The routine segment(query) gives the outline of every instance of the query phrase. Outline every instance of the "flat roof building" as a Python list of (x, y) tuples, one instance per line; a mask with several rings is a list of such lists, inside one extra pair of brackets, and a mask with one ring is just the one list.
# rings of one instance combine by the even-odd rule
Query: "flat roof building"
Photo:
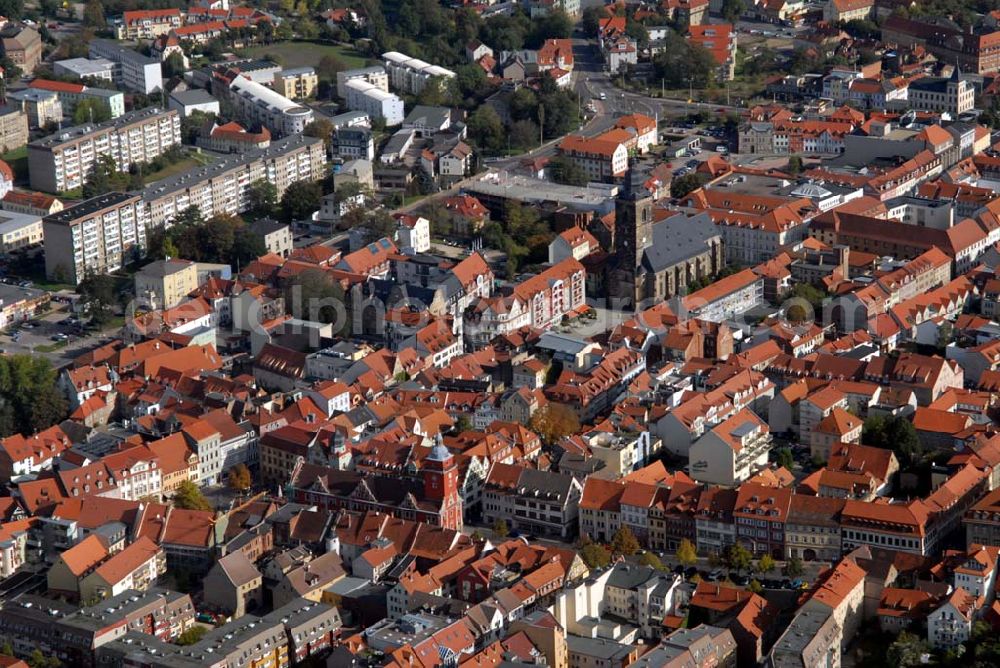
[(130, 260), (133, 253), (142, 251), (145, 246), (148, 223), (145, 204), (139, 195), (124, 193), (109, 193), (85, 201), (43, 219), (46, 276), (55, 281), (77, 284), (88, 275), (114, 272)]
[(131, 90), (147, 94), (163, 89), (161, 64), (159, 60), (141, 54), (112, 40), (98, 39), (92, 39), (89, 44), (89, 57), (94, 58), (105, 58), (115, 63), (113, 78), (116, 84), (120, 84)]
[(164, 110), (154, 107), (131, 112), (116, 119), (94, 125), (88, 124), (72, 127), (33, 142), (28, 146), (28, 159), (30, 182), (34, 189), (55, 193), (69, 191), (82, 187), (89, 177), (100, 155), (110, 155), (118, 171), (126, 171), (134, 164), (148, 162), (162, 154), (169, 148), (181, 143), (180, 118), (176, 110)]

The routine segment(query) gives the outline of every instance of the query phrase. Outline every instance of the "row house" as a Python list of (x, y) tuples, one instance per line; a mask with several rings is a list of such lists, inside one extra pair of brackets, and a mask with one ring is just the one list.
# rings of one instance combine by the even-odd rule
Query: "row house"
[[(696, 210), (707, 212), (723, 238), (727, 262), (752, 266), (771, 261), (783, 248), (805, 239), (808, 220), (816, 212), (812, 203), (808, 198), (793, 198), (735, 192), (726, 187), (728, 179), (694, 191), (683, 200), (683, 204)], [(731, 279), (749, 281), (745, 271), (718, 281), (720, 290)], [(740, 179), (734, 175), (730, 179)]]
[(718, 487), (708, 487), (701, 493), (695, 513), (696, 545), (699, 553), (722, 555), (728, 547), (736, 543), (736, 526), (733, 513), (738, 495), (738, 490)]
[(694, 393), (680, 404), (666, 411), (662, 417), (651, 419), (653, 435), (661, 438), (665, 449), (679, 456), (688, 456), (691, 444), (714, 426), (724, 421), (745, 408), (749, 408), (759, 415), (774, 396), (776, 386), (763, 374), (749, 369), (737, 373), (717, 387), (702, 393)]
[(627, 143), (635, 141), (633, 135), (624, 129), (613, 129), (593, 138), (576, 135), (569, 135), (562, 140), (558, 147), (559, 154), (573, 163), (582, 170), (590, 181), (599, 182), (613, 182), (623, 177), (628, 169), (629, 148)]
[(586, 306), (586, 271), (581, 263), (570, 256), (559, 263), (528, 279), (517, 284), (508, 292), (497, 293), (492, 296), (480, 294), (473, 298), (464, 312), (463, 330), (466, 339), (472, 346), (481, 347), (496, 337), (511, 333), (525, 327), (547, 329), (561, 321), (563, 317)]
[(783, 559), (785, 550), (785, 528), (791, 501), (792, 491), (788, 489), (768, 487), (751, 483), (747, 483), (740, 486), (733, 512), (736, 529), (736, 541), (754, 554), (758, 555), (769, 554), (776, 559)]
[(572, 475), (536, 470), (512, 465), (494, 464), (484, 486), (482, 509), (484, 522), (505, 521), (509, 527), (541, 536), (549, 536), (563, 539), (572, 538), (577, 530), (582, 486)]
[(545, 396), (551, 401), (563, 404), (573, 409), (582, 422), (588, 422), (614, 405), (625, 392), (630, 382), (646, 369), (646, 357), (639, 351), (634, 351), (623, 347), (605, 354), (595, 366), (582, 373), (566, 368), (556, 381), (544, 389)]

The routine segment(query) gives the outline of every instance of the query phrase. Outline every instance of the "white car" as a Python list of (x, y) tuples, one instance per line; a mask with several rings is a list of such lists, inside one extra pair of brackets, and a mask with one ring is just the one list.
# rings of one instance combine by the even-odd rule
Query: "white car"
[(602, 91), (599, 95), (599, 99), (604, 100), (608, 99), (607, 98), (607, 93)]

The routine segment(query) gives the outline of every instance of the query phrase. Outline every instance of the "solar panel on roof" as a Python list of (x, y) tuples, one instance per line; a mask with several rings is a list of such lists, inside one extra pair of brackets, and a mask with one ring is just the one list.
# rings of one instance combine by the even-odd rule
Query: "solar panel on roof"
[(389, 250), (390, 246), (388, 239), (384, 238), (382, 238), (379, 242), (383, 249)]

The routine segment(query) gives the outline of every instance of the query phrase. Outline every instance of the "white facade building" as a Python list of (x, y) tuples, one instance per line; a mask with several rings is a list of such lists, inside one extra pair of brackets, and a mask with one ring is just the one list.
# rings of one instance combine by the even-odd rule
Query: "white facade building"
[(384, 118), (386, 126), (393, 126), (401, 124), (404, 119), (404, 103), (398, 96), (384, 91), (372, 84), (360, 79), (354, 79), (345, 82), (346, 102), (348, 108), (355, 111), (362, 111), (368, 114), (373, 118)]
[(286, 136), (302, 133), (307, 125), (313, 120), (313, 113), (311, 109), (298, 104), (265, 86), (242, 76), (237, 76), (230, 85), (230, 96), (238, 114), (247, 124), (260, 124), (266, 127), (277, 136)]
[(129, 89), (145, 94), (163, 90), (162, 70), (160, 60), (145, 56), (114, 41), (99, 39), (93, 39), (89, 44), (89, 58), (103, 58), (114, 62), (113, 81)]
[(393, 51), (382, 54), (392, 88), (410, 94), (416, 95), (423, 91), (429, 82), (437, 78), (448, 79), (455, 77), (455, 73), (448, 69)]

